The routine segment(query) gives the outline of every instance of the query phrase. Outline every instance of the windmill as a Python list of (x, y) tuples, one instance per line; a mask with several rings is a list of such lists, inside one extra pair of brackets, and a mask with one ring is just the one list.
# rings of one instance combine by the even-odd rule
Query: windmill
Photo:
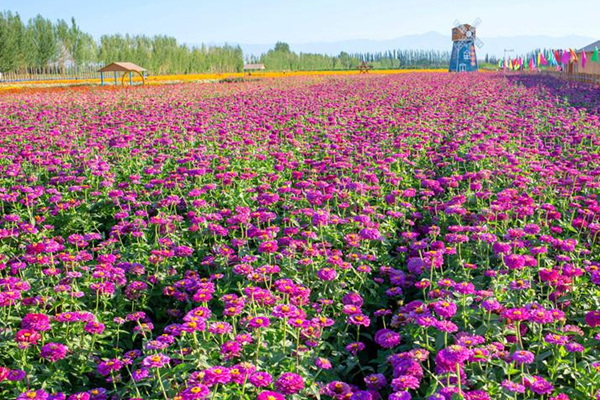
[(454, 23), (456, 27), (452, 29), (452, 35), (453, 47), (450, 60), (449, 71), (452, 72), (469, 72), (478, 70), (478, 65), (475, 47), (480, 48), (483, 46), (483, 42), (476, 36), (476, 28), (481, 23), (481, 19), (477, 18), (471, 25), (467, 24), (461, 24), (457, 19)]

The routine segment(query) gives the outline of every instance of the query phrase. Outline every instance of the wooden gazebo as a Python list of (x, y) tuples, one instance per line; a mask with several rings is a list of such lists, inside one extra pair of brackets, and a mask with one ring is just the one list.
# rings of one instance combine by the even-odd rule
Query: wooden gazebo
[(260, 63), (255, 63), (257, 64), (245, 64), (243, 67), (243, 71), (247, 73), (249, 76), (254, 71), (258, 71), (265, 70), (266, 68), (264, 64)]
[(115, 86), (117, 83), (117, 72), (123, 72), (121, 80), (122, 85), (124, 85), (124, 79), (128, 72), (129, 76), (130, 86), (132, 83), (132, 73), (137, 73), (142, 79), (142, 84), (145, 84), (145, 75), (146, 69), (135, 64), (130, 62), (114, 62), (107, 65), (99, 70), (101, 79), (101, 85), (104, 85), (104, 72), (114, 72), (114, 78)]

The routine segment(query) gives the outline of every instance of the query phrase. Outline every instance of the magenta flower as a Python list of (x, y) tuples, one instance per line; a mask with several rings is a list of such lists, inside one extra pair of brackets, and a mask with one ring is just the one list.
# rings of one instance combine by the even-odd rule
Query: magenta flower
[(267, 317), (254, 317), (249, 320), (247, 324), (249, 328), (254, 329), (262, 328), (267, 327), (270, 325), (270, 319)]
[(27, 329), (41, 332), (51, 330), (49, 318), (46, 314), (34, 314), (30, 313), (30, 314), (25, 315), (21, 321), (21, 326), (23, 329)]
[(600, 311), (596, 310), (588, 312), (585, 316), (585, 321), (589, 326), (593, 328), (594, 327), (600, 326)]
[(317, 357), (314, 363), (316, 367), (320, 369), (327, 370), (331, 369), (333, 366), (331, 362), (331, 361), (326, 358), (322, 357)]
[(265, 241), (260, 244), (258, 248), (258, 252), (263, 253), (273, 253), (277, 252), (278, 248), (277, 242), (275, 241)]
[(534, 393), (540, 395), (549, 394), (554, 390), (554, 386), (543, 378), (539, 376), (535, 375), (530, 379), (524, 379), (524, 383), (526, 387)]
[(348, 318), (348, 322), (353, 325), (363, 326), (368, 327), (370, 324), (370, 320), (366, 315), (360, 314), (353, 314)]
[(179, 394), (182, 400), (199, 400), (208, 398), (210, 396), (210, 392), (209, 388), (205, 385), (199, 384), (190, 387), (186, 389)]
[(300, 375), (293, 373), (283, 373), (275, 382), (275, 387), (277, 391), (283, 394), (294, 394), (300, 392), (304, 387), (304, 379)]
[(64, 358), (65, 358), (68, 350), (67, 346), (59, 343), (46, 343), (41, 349), (40, 356), (48, 361), (55, 362)]
[(36, 391), (32, 390), (28, 390), (20, 394), (17, 398), (17, 400), (48, 400), (49, 398), (49, 394), (45, 391), (42, 389), (40, 389)]
[(285, 398), (282, 394), (275, 392), (270, 391), (266, 391), (259, 393), (255, 400), (285, 400)]
[(326, 281), (330, 281), (334, 280), (337, 276), (337, 271), (333, 268), (323, 268), (318, 271), (317, 272), (317, 277), (321, 280)]
[(145, 357), (142, 362), (142, 366), (146, 368), (161, 368), (169, 363), (170, 359), (168, 356), (159, 353), (154, 355)]
[(362, 239), (369, 240), (379, 240), (381, 237), (379, 230), (375, 229), (367, 228), (360, 230), (359, 234)]
[(248, 379), (248, 382), (252, 385), (256, 387), (265, 387), (269, 386), (272, 382), (273, 380), (271, 376), (271, 375), (266, 372), (260, 371), (258, 371), (251, 374)]

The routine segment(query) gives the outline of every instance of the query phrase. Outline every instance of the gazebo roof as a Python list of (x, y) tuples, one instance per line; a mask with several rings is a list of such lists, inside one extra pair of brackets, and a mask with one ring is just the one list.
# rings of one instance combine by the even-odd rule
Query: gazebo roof
[(135, 64), (130, 62), (114, 62), (107, 65), (99, 70), (98, 72), (112, 72), (114, 71), (119, 72), (140, 72), (147, 71), (146, 69)]
[(259, 64), (245, 64), (243, 67), (244, 70), (260, 70), (265, 69), (265, 65), (261, 63), (257, 63)]

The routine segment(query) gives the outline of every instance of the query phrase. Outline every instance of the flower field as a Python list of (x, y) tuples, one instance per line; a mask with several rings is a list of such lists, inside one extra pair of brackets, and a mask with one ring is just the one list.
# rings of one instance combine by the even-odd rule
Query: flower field
[(473, 74), (414, 73), (393, 75), (305, 76), (234, 83), (184, 84), (119, 90), (26, 92), (0, 96), (0, 399), (39, 400), (177, 399), (256, 400), (342, 399), (375, 400), (595, 399), (600, 397), (600, 201), (600, 95), (550, 78)]

